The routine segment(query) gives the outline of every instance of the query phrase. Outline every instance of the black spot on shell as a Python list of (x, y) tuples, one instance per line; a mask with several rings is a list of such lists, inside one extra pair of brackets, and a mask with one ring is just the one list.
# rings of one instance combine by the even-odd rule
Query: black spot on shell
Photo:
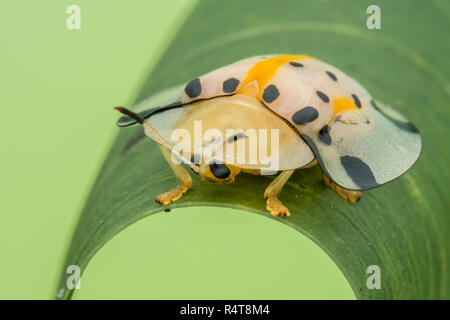
[(320, 99), (321, 99), (325, 102), (329, 102), (330, 101), (328, 96), (324, 93), (320, 91), (318, 91), (316, 92)]
[(289, 64), (295, 67), (303, 67), (304, 65), (300, 63), (292, 61), (293, 62), (289, 62)]
[(319, 140), (328, 145), (330, 145), (332, 140), (330, 135), (329, 132), (329, 127), (330, 126), (326, 125), (319, 131)]
[(279, 94), (279, 92), (276, 86), (272, 84), (268, 86), (265, 89), (262, 97), (265, 102), (270, 103), (274, 101), (278, 98)]
[(210, 170), (215, 177), (219, 179), (223, 179), (227, 178), (230, 174), (230, 171), (226, 165), (218, 161), (214, 161), (209, 164), (209, 166)]
[(198, 155), (192, 155), (190, 159), (191, 163), (195, 164), (199, 164), (201, 159), (202, 158)]
[(376, 180), (369, 166), (359, 158), (347, 155), (340, 157), (341, 163), (348, 174), (355, 184), (359, 186), (362, 190), (369, 189), (375, 187), (379, 185)]
[(240, 82), (238, 79), (234, 78), (230, 78), (223, 82), (223, 92), (226, 93), (233, 93), (236, 89), (238, 86)]
[(361, 104), (361, 103), (357, 95), (353, 94), (352, 93), (352, 97), (356, 106), (360, 109), (362, 107)]
[(292, 119), (292, 120), (295, 124), (300, 125), (308, 123), (313, 121), (317, 118), (319, 114), (317, 110), (313, 107), (311, 105), (300, 110), (293, 114)]
[(326, 71), (327, 74), (332, 80), (337, 81), (337, 78), (332, 72)]
[(380, 111), (379, 107), (377, 105), (373, 99), (371, 99), (371, 105), (378, 111)]
[(411, 122), (407, 122), (406, 124), (405, 122), (405, 127), (406, 127), (408, 131), (418, 134), (419, 132), (418, 128)]
[(201, 89), (202, 91), (200, 80), (197, 78), (188, 83), (185, 88), (185, 93), (186, 93), (188, 97), (193, 98), (198, 97), (201, 93)]
[(385, 117), (391, 121), (397, 126), (401, 129), (408, 131), (412, 133), (418, 134), (420, 133), (418, 129), (413, 123), (408, 121), (406, 122), (395, 119), (388, 115), (381, 109), (379, 108), (373, 99), (371, 99), (371, 105), (379, 112)]
[(411, 122), (406, 122), (394, 119), (384, 114), (388, 119), (392, 121), (395, 125), (401, 129), (412, 133), (419, 134), (419, 131), (417, 127)]
[(245, 138), (247, 136), (243, 133), (242, 132), (238, 133), (232, 136), (230, 136), (227, 140), (228, 143), (231, 143), (238, 140), (239, 139)]

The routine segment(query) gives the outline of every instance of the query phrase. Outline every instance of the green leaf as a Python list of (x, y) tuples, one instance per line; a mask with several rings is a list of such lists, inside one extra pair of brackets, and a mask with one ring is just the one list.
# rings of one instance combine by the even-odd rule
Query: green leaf
[[(450, 224), (448, 188), (450, 154), (448, 150), (448, 132), (450, 84), (449, 38), (448, 33), (450, 8), (447, 1), (272, 1), (268, 0), (248, 1), (209, 1), (200, 2), (185, 23), (174, 41), (142, 87), (137, 102), (155, 93), (180, 84), (216, 68), (252, 55), (275, 53), (295, 53), (311, 55), (336, 66), (362, 83), (377, 99), (393, 106), (415, 123), (422, 133), (424, 150), (417, 164), (406, 174), (392, 183), (364, 193), (362, 201), (353, 206), (322, 184), (318, 167), (297, 171), (282, 191), (281, 200), (291, 209), (291, 218), (275, 218), (266, 211), (262, 193), (273, 177), (239, 174), (234, 185), (219, 185), (202, 182), (194, 175), (194, 187), (170, 208), (205, 205), (244, 209), (284, 223), (312, 239), (331, 257), (344, 274), (359, 299), (415, 299), (450, 298)], [(144, 138), (141, 127), (121, 130), (100, 172), (76, 227), (64, 266), (78, 265), (83, 270), (96, 252), (112, 237), (131, 224), (163, 209), (153, 201), (156, 195), (173, 187), (178, 183), (154, 143)], [(382, 290), (369, 290), (366, 285), (368, 265), (379, 265), (382, 273)], [(381, 9), (381, 30), (366, 29), (367, 7), (377, 3)], [(66, 288), (65, 266), (57, 292), (57, 298), (69, 298), (72, 292)]]

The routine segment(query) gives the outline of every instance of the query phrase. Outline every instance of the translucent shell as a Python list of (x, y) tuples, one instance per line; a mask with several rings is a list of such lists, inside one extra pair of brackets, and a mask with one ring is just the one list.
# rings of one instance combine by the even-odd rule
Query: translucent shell
[(296, 169), (308, 165), (316, 158), (308, 145), (286, 122), (263, 106), (257, 99), (246, 95), (237, 94), (229, 97), (220, 97), (210, 100), (202, 101), (156, 113), (147, 120), (159, 133), (169, 148), (184, 161), (194, 162), (217, 160), (247, 169), (255, 169), (271, 171)]
[[(374, 100), (368, 92), (356, 81), (338, 69), (311, 57), (298, 55), (273, 55), (248, 58), (218, 69), (191, 81), (184, 87), (177, 100), (165, 107), (143, 111), (139, 114), (148, 120), (167, 140), (170, 130), (182, 127), (189, 131), (195, 120), (201, 119), (204, 126), (217, 128), (225, 133), (226, 129), (280, 129), (280, 170), (300, 168), (307, 165), (315, 158), (326, 175), (339, 186), (352, 190), (367, 190), (391, 181), (407, 171), (418, 159), (422, 146), (421, 137), (416, 127), (396, 111)], [(226, 161), (241, 161), (244, 168), (262, 168), (262, 162), (250, 166), (248, 158), (239, 159), (226, 153)], [(119, 120), (119, 126), (126, 126), (135, 123), (131, 119), (124, 117)], [(190, 146), (184, 151), (193, 153), (196, 146)]]

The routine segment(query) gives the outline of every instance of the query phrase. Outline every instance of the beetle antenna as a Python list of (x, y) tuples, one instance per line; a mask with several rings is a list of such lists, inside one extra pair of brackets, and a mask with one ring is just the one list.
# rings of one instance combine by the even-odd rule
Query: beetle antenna
[(145, 121), (144, 119), (134, 112), (124, 107), (118, 106), (119, 107), (114, 107), (114, 110), (116, 110), (125, 115), (133, 119), (139, 123), (139, 124), (143, 125)]
[(165, 145), (164, 140), (154, 127), (150, 125), (150, 123), (140, 116), (134, 112), (124, 107), (118, 106), (119, 107), (114, 107), (114, 110), (116, 110), (125, 115), (133, 119), (143, 126), (145, 130), (149, 133), (151, 138), (156, 142), (161, 145)]
[[(113, 108), (113, 109), (118, 111), (123, 114), (133, 119), (144, 127), (145, 130), (149, 133), (151, 138), (158, 144), (162, 146), (166, 146), (168, 144), (164, 143), (164, 140), (154, 127), (147, 121), (143, 118), (134, 112), (124, 107), (118, 106)], [(192, 163), (188, 161), (183, 161), (188, 165), (196, 172), (198, 172), (198, 170), (197, 166)]]

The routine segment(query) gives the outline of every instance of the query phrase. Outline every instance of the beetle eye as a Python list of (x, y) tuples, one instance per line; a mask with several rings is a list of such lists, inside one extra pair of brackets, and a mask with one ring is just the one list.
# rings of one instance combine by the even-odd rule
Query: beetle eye
[(217, 161), (214, 161), (209, 164), (209, 166), (210, 170), (215, 177), (219, 179), (223, 179), (227, 178), (230, 174), (230, 170), (229, 169), (226, 165), (222, 163)]

